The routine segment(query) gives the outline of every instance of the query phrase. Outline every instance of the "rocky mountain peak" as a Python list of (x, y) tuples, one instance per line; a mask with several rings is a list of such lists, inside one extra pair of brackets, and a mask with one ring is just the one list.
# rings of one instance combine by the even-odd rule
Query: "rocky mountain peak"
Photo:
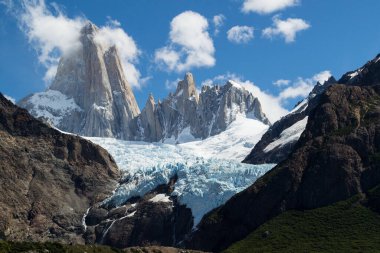
[(152, 93), (150, 93), (146, 102), (145, 107), (149, 107), (154, 108), (155, 104), (155, 100)]
[[(140, 111), (131, 88), (125, 76), (121, 61), (116, 46), (105, 48), (96, 39), (97, 33), (99, 29), (93, 24), (89, 22), (82, 28), (80, 41), (83, 46), (74, 53), (63, 56), (60, 60), (55, 78), (53, 82), (47, 91), (29, 96), (20, 102), (21, 106), (27, 109), (36, 117), (41, 117), (45, 120), (50, 120), (54, 116), (54, 125), (64, 131), (75, 133), (86, 136), (114, 137), (125, 139), (132, 138), (129, 126), (130, 121), (140, 113)], [(66, 106), (65, 110), (62, 109), (62, 105), (67, 105), (70, 100), (70, 106)]]
[(99, 29), (96, 25), (91, 22), (87, 22), (83, 27), (81, 30), (81, 34), (84, 35), (86, 35), (93, 34), (99, 30)]
[(196, 89), (196, 87), (194, 79), (192, 73), (188, 73), (190, 72), (186, 73), (183, 80), (179, 82), (175, 93), (175, 96), (181, 96), (184, 100), (189, 98), (194, 97), (197, 102), (198, 102), (199, 98), (199, 95)]

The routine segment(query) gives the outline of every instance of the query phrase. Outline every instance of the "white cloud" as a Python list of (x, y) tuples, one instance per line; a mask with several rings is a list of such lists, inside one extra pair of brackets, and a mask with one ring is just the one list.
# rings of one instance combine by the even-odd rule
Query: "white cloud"
[(228, 40), (232, 42), (240, 44), (245, 43), (247, 43), (254, 38), (254, 29), (253, 27), (245, 26), (235, 26), (228, 30), (227, 35)]
[(59, 64), (52, 64), (48, 66), (46, 66), (47, 70), (46, 71), (43, 79), (47, 85), (48, 84), (51, 83), (54, 79), (57, 71), (58, 65)]
[(255, 12), (261, 14), (267, 14), (282, 10), (283, 9), (294, 6), (298, 4), (299, 4), (299, 0), (244, 0), (242, 11), (246, 13), (253, 12)]
[[(9, 0), (6, 4), (9, 11), (15, 15), (19, 22), (21, 30), (25, 33), (29, 41), (38, 54), (38, 61), (47, 69), (43, 80), (48, 83), (54, 78), (60, 57), (67, 55), (75, 51), (81, 47), (80, 37), (82, 28), (89, 21), (82, 17), (69, 18), (61, 11), (58, 5), (53, 3), (48, 6), (44, 0), (23, 0), (20, 2)], [(126, 77), (133, 87), (139, 87), (140, 73), (136, 68), (135, 64), (139, 55), (139, 51), (135, 42), (124, 30), (120, 28), (120, 24), (117, 20), (113, 20), (108, 16), (107, 25), (99, 28), (99, 32), (96, 36), (98, 42), (106, 49), (113, 45), (116, 46), (119, 52)]]
[(16, 100), (12, 97), (5, 94), (3, 94), (5, 98), (12, 102), (14, 104), (16, 104)]
[(214, 56), (215, 50), (213, 43), (208, 32), (208, 23), (207, 19), (198, 13), (190, 11), (186, 11), (173, 18), (171, 22), (170, 39), (170, 44), (155, 51), (155, 62), (159, 64), (169, 71), (175, 71), (180, 72), (189, 70), (194, 67), (211, 67), (215, 65), (215, 60)]
[(121, 25), (121, 23), (117, 20), (113, 19), (109, 16), (107, 16), (107, 20), (106, 24), (109, 26), (114, 27), (120, 27)]
[(81, 46), (79, 39), (80, 35), (80, 31), (84, 23), (84, 19), (79, 17), (74, 19), (69, 19), (59, 10), (57, 5), (53, 6), (55, 13), (49, 10), (43, 0), (37, 1), (22, 1), (20, 6), (14, 6), (14, 3), (10, 1), (8, 7), (18, 8), (12, 10), (18, 19), (21, 30), (25, 33), (29, 41), (37, 52), (39, 62), (44, 65), (47, 71), (44, 77), (45, 82), (48, 82), (52, 80), (55, 74), (60, 56), (67, 54), (76, 50)]
[(178, 78), (176, 80), (172, 81), (166, 80), (165, 85), (166, 89), (171, 90), (176, 89), (178, 85), (178, 81), (179, 82), (182, 80)]
[(264, 29), (262, 33), (264, 37), (271, 38), (272, 38), (279, 35), (283, 37), (284, 37), (285, 41), (288, 43), (294, 42), (296, 38), (296, 34), (299, 32), (310, 28), (310, 24), (303, 20), (304, 19), (293, 18), (289, 18), (285, 20), (281, 20), (277, 15), (273, 19), (273, 26), (268, 28)]
[(300, 97), (302, 98), (307, 97), (317, 82), (322, 83), (322, 84), (326, 81), (332, 76), (330, 71), (322, 71), (322, 72), (315, 74), (313, 77), (304, 79), (305, 78), (298, 78), (296, 82), (290, 87), (288, 87), (282, 91), (280, 93), (278, 97), (284, 104), (288, 98), (289, 99)]
[(214, 31), (214, 35), (215, 35), (219, 34), (220, 30), (220, 29), (224, 24), (224, 22), (226, 18), (223, 14), (218, 14), (220, 15), (216, 15), (213, 17)]
[(253, 94), (253, 96), (257, 97), (261, 104), (263, 112), (265, 113), (269, 120), (269, 121), (273, 123), (289, 112), (283, 107), (279, 98), (266, 92), (262, 90), (252, 82), (248, 80), (244, 80), (242, 77), (237, 75), (233, 73), (228, 73), (223, 75), (219, 75), (211, 79), (208, 79), (202, 82), (202, 86), (207, 85), (211, 86), (216, 84), (221, 85), (225, 84), (228, 80), (232, 80), (240, 84), (247, 90)]
[(291, 81), (290, 80), (280, 79), (278, 80), (274, 82), (273, 81), (273, 85), (277, 86), (278, 87), (288, 86), (289, 85)]

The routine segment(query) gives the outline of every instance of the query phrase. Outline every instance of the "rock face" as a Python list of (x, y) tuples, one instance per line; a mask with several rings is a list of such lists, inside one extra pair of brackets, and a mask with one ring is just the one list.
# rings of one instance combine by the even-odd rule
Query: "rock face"
[(235, 121), (238, 114), (243, 114), (247, 117), (256, 119), (266, 124), (270, 124), (262, 110), (259, 100), (249, 92), (233, 81), (229, 81), (223, 86), (204, 86), (200, 94), (197, 91), (192, 73), (187, 73), (182, 81), (179, 82), (175, 94), (170, 94), (168, 98), (161, 102), (155, 103), (153, 96), (149, 97), (145, 107), (140, 115), (134, 120), (133, 125), (135, 140), (152, 141), (164, 141), (169, 139), (175, 142), (185, 142), (191, 139), (204, 139), (210, 136), (218, 134), (225, 130), (231, 122)]
[(151, 245), (174, 246), (184, 239), (185, 235), (189, 233), (193, 227), (193, 221), (191, 209), (179, 203), (175, 197), (170, 197), (170, 193), (173, 191), (176, 178), (174, 178), (166, 185), (161, 185), (152, 191), (146, 194), (142, 197), (134, 197), (121, 204), (116, 207), (101, 203), (91, 208), (88, 212), (84, 220), (87, 226), (85, 237), (87, 243), (93, 243), (109, 245), (114, 247), (123, 248), (134, 246), (146, 246)]
[(84, 243), (82, 236), (83, 231), (82, 218), (87, 208), (110, 195), (116, 186), (120, 175), (115, 163), (111, 157), (104, 149), (76, 136), (64, 134), (35, 119), (25, 110), (17, 107), (0, 95), (0, 193), (0, 235), (8, 240), (37, 241), (59, 241), (65, 243)]
[(25, 98), (19, 104), (26, 109), (34, 116), (50, 122), (61, 130), (87, 136), (112, 137), (127, 139), (131, 138), (131, 132), (128, 126), (130, 121), (140, 113), (132, 90), (125, 77), (117, 50), (115, 46), (106, 48), (97, 41), (98, 28), (89, 22), (81, 31), (81, 48), (64, 57), (60, 61), (55, 79), (47, 91), (35, 94)]
[(335, 77), (330, 77), (324, 84), (317, 83), (317, 84), (310, 93), (309, 96), (299, 103), (290, 113), (279, 120), (272, 125), (255, 146), (251, 152), (243, 161), (243, 163), (255, 164), (274, 163), (276, 164), (286, 159), (293, 149), (306, 126), (308, 114), (318, 105), (321, 94), (330, 86), (336, 83)]
[(380, 168), (379, 164), (380, 150), (380, 86), (355, 86), (333, 85), (322, 94), (318, 105), (310, 113), (306, 128), (290, 156), (244, 191), (236, 195), (223, 206), (211, 212), (205, 216), (187, 244), (191, 247), (213, 251), (220, 251), (232, 243), (243, 238), (259, 226), (273, 217), (287, 210), (294, 209), (300, 210), (309, 209), (325, 206), (350, 197), (357, 194), (365, 194), (370, 190), (380, 184)]

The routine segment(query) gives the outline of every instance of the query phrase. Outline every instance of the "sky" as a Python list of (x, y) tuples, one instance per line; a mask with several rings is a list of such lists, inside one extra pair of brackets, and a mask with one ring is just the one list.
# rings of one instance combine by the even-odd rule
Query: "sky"
[(346, 72), (357, 68), (380, 53), (380, 38), (379, 19), (380, 1), (376, 0), (173, 0), (115, 0), (109, 1), (91, 0), (58, 0), (54, 1), (32, 0), (0, 0), (0, 91), (17, 101), (32, 93), (47, 89), (53, 78), (59, 58), (71, 50), (78, 42), (77, 34), (83, 24), (90, 20), (102, 30), (101, 42), (116, 45), (119, 49), (127, 79), (131, 83), (140, 108), (144, 106), (149, 93), (153, 93), (156, 100), (165, 98), (169, 92), (174, 91), (177, 83), (188, 72), (192, 72), (198, 87), (207, 84), (223, 84), (229, 78), (243, 83), (260, 99), (270, 117), (276, 119), (292, 108), (297, 102), (307, 95), (317, 81), (324, 81), (330, 74), (338, 79)]

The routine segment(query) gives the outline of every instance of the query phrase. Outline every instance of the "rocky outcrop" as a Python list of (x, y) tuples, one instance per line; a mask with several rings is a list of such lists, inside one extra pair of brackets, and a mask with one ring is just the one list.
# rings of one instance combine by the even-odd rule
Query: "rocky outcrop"
[(108, 245), (119, 248), (124, 248), (134, 246), (163, 245), (161, 246), (174, 246), (184, 239), (185, 235), (189, 233), (193, 227), (193, 219), (191, 210), (177, 201), (176, 197), (169, 197), (173, 189), (177, 178), (173, 178), (168, 184), (159, 186), (142, 197), (133, 197), (120, 205), (114, 206), (100, 203), (90, 208), (84, 219), (86, 226), (85, 238), (87, 243), (95, 243)]
[(363, 66), (357, 70), (348, 72), (342, 76), (338, 83), (349, 85), (362, 86), (380, 85), (380, 54), (373, 59), (373, 60), (369, 61)]
[(102, 200), (112, 193), (118, 182), (120, 175), (114, 160), (105, 150), (77, 136), (64, 134), (35, 119), (25, 110), (17, 107), (0, 95), (0, 193), (0, 233), (8, 240), (35, 241), (55, 241), (79, 244), (84, 243), (82, 236), (84, 229), (82, 222), (82, 217), (90, 206)]
[(335, 77), (330, 77), (324, 84), (317, 83), (316, 85), (307, 97), (297, 105), (295, 107), (289, 114), (283, 117), (272, 125), (255, 146), (247, 157), (243, 161), (243, 163), (256, 164), (272, 163), (276, 164), (286, 159), (293, 149), (306, 126), (307, 118), (311, 111), (318, 105), (321, 94), (330, 86), (336, 83)]
[(124, 73), (116, 47), (114, 46), (108, 48), (97, 41), (98, 28), (89, 22), (81, 31), (81, 48), (61, 58), (55, 79), (47, 91), (31, 95), (22, 100), (19, 105), (25, 108), (34, 116), (50, 122), (61, 130), (86, 136), (113, 137), (124, 139), (131, 139), (131, 132), (128, 126), (130, 121), (140, 113), (136, 100), (130, 86), (125, 78)]
[(262, 224), (277, 215), (287, 210), (294, 209), (300, 210), (311, 209), (328, 205), (355, 195), (365, 195), (374, 187), (380, 184), (379, 156), (380, 152), (380, 86), (365, 87), (338, 85), (333, 85), (321, 96), (319, 104), (310, 113), (306, 128), (290, 156), (244, 191), (236, 195), (221, 207), (214, 210), (204, 217), (198, 228), (188, 241), (187, 245), (193, 248), (215, 251), (220, 251), (234, 242), (243, 238)]
[(134, 134), (135, 140), (152, 141), (168, 141), (169, 139), (177, 143), (183, 142), (182, 136), (186, 134), (186, 141), (189, 137), (193, 139), (203, 139), (220, 133), (226, 129), (236, 118), (238, 114), (246, 115), (246, 117), (256, 119), (266, 124), (270, 124), (262, 110), (259, 100), (241, 86), (233, 81), (229, 81), (223, 86), (204, 86), (200, 94), (198, 94), (192, 73), (187, 73), (182, 81), (180, 81), (174, 94), (170, 94), (168, 98), (155, 104), (151, 94), (140, 116), (134, 120), (131, 129), (135, 129)]

